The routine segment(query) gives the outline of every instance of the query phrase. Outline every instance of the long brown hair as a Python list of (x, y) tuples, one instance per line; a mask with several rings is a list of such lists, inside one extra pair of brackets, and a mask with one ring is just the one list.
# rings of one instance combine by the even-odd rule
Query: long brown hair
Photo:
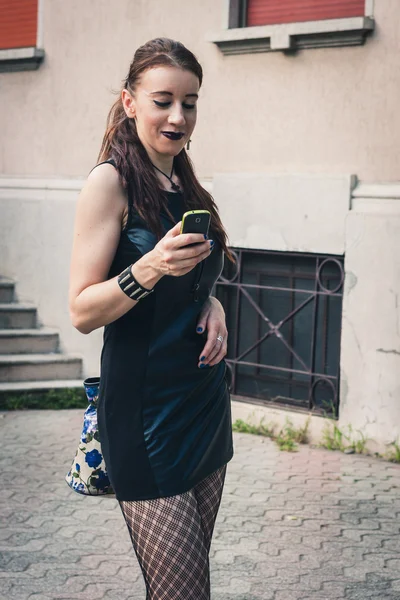
[[(116, 164), (122, 186), (127, 190), (130, 214), (133, 207), (160, 240), (164, 234), (160, 218), (160, 210), (165, 210), (170, 214), (161, 193), (158, 180), (149, 157), (138, 135), (135, 120), (127, 117), (120, 96), (112, 107), (108, 115), (106, 128), (97, 162), (113, 159)], [(201, 87), (203, 76), (202, 68), (194, 55), (180, 42), (166, 38), (156, 38), (138, 48), (129, 69), (128, 75), (123, 83), (123, 87), (134, 92), (140, 76), (145, 70), (159, 66), (176, 67), (190, 71), (198, 77)], [(234, 256), (227, 247), (227, 235), (220, 218), (218, 209), (210, 193), (201, 186), (195, 174), (192, 162), (184, 147), (179, 154), (174, 157), (174, 170), (182, 182), (187, 210), (206, 209), (211, 213), (211, 227), (229, 261), (235, 262)]]

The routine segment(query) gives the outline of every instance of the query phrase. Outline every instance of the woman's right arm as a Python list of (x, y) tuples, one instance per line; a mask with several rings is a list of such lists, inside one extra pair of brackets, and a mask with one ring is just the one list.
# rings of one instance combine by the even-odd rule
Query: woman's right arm
[[(99, 166), (91, 172), (78, 198), (74, 230), (70, 272), (69, 305), (71, 322), (80, 332), (86, 334), (119, 318), (132, 308), (138, 302), (129, 298), (120, 288), (116, 277), (106, 280), (120, 237), (123, 213), (127, 203), (124, 191), (120, 183), (117, 171), (111, 164), (107, 163)], [(138, 282), (144, 287), (152, 288), (162, 276), (152, 265), (148, 256), (144, 255), (138, 262), (137, 272), (141, 277)]]
[[(77, 201), (70, 273), (69, 304), (71, 322), (76, 329), (85, 334), (114, 321), (123, 315), (138, 303), (122, 291), (118, 283), (118, 276), (106, 280), (120, 239), (123, 213), (127, 205), (125, 193), (119, 181), (118, 171), (110, 164), (106, 163), (99, 166), (90, 173)], [(198, 263), (208, 257), (211, 251), (210, 245), (201, 234), (180, 234), (180, 221), (158, 242), (153, 250), (143, 255), (132, 267), (132, 273), (142, 287), (150, 290), (164, 275), (181, 276), (189, 272)], [(194, 242), (196, 246), (184, 248)]]

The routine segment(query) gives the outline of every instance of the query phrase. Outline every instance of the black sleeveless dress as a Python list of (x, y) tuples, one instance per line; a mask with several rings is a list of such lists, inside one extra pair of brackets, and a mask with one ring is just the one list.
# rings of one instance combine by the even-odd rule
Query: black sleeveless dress
[[(154, 292), (141, 300), (124, 315), (104, 328), (98, 407), (98, 423), (101, 445), (109, 478), (118, 500), (140, 500), (164, 497), (183, 493), (229, 461), (233, 455), (231, 415), (227, 365), (224, 360), (214, 366), (198, 368), (199, 356), (205, 344), (207, 333), (198, 334), (196, 328), (200, 312), (223, 268), (224, 254), (210, 227), (209, 237), (215, 242), (211, 255), (181, 277), (165, 276), (155, 285)], [(107, 278), (114, 277), (155, 247), (157, 239), (136, 212), (130, 208), (128, 222), (122, 231), (116, 253)], [(175, 220), (174, 224), (165, 212), (160, 215), (165, 232), (181, 219), (186, 210), (182, 193), (165, 192), (165, 200)]]

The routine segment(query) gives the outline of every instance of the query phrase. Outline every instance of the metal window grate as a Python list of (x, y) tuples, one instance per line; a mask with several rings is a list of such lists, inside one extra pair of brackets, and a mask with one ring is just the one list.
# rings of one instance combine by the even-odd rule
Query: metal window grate
[(282, 405), (301, 410), (312, 410), (317, 414), (337, 416), (339, 403), (339, 372), (342, 302), (344, 277), (343, 258), (339, 256), (266, 251), (231, 248), (237, 259), (236, 266), (226, 260), (223, 272), (215, 286), (216, 296), (224, 306), (229, 334), (226, 361), (232, 375), (231, 392), (238, 400), (251, 398), (255, 401), (270, 405)]

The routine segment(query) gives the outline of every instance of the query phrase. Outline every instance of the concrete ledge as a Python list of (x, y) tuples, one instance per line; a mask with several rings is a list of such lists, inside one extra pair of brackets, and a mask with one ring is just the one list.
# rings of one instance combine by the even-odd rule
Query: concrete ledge
[(359, 183), (352, 193), (351, 209), (355, 212), (392, 213), (400, 214), (400, 183), (379, 183), (375, 184)]
[[(64, 199), (69, 196), (75, 200), (77, 196), (77, 192), (80, 192), (87, 178), (56, 178), (49, 177), (37, 178), (0, 175), (0, 199), (10, 199), (37, 200), (35, 199), (45, 200), (50, 197), (53, 201), (59, 195)], [(213, 182), (209, 179), (204, 180), (200, 180), (201, 185), (210, 193), (212, 193), (213, 187)]]
[(27, 48), (0, 49), (0, 72), (11, 72), (31, 70), (37, 70), (44, 59), (45, 54), (44, 50), (36, 47), (25, 47)]
[(367, 183), (359, 182), (357, 186), (353, 190), (352, 195), (353, 197), (374, 198), (384, 198), (395, 199), (400, 200), (400, 183), (377, 183), (371, 184)]
[(84, 178), (76, 178), (72, 179), (62, 178), (34, 178), (2, 175), (0, 178), (0, 191), (11, 189), (22, 189), (26, 190), (33, 189), (46, 190), (44, 189), (59, 190), (80, 190), (82, 187), (84, 182)]
[(84, 183), (84, 179), (44, 178), (32, 178), (0, 176), (0, 200), (21, 200), (25, 201), (34, 200), (39, 200), (41, 201), (62, 199), (63, 200), (69, 199), (76, 201), (77, 195), (82, 188)]
[(207, 36), (207, 40), (216, 44), (224, 55), (265, 52), (282, 50), (281, 51), (334, 46), (363, 45), (366, 35), (374, 29), (374, 18), (364, 16), (360, 17), (289, 23), (272, 25), (245, 27), (229, 29)]

